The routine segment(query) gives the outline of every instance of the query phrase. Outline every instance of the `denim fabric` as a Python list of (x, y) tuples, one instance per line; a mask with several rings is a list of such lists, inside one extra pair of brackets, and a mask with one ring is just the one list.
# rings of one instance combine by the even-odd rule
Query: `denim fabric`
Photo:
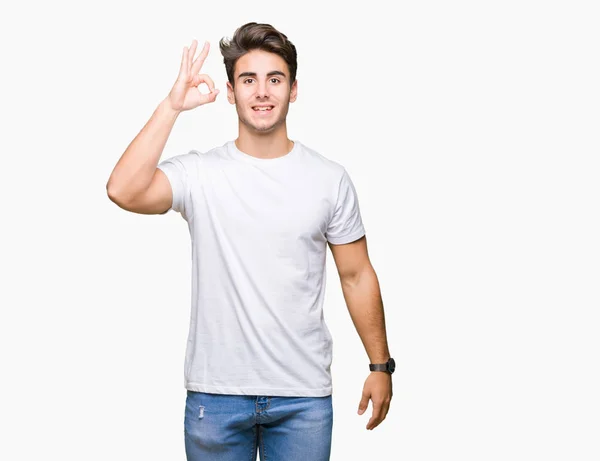
[(333, 421), (332, 396), (318, 397), (293, 397), (217, 394), (187, 390), (184, 424), (185, 450), (188, 461), (256, 461), (259, 452), (261, 461), (328, 461), (330, 457)]

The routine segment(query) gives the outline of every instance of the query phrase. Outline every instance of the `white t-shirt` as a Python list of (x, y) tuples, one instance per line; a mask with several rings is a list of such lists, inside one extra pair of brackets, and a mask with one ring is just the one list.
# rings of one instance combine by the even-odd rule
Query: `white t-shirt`
[(297, 141), (289, 154), (273, 159), (260, 159), (240, 151), (232, 140), (205, 153), (194, 151), (163, 160), (158, 166), (168, 177), (173, 190), (172, 210), (179, 212), (188, 223), (192, 245), (192, 289), (190, 326), (185, 358), (184, 385), (187, 390), (224, 394), (287, 396), (327, 396), (332, 394), (332, 338), (323, 318), (323, 306), (326, 278), (325, 270), (327, 243), (341, 244), (355, 241), (365, 234), (355, 188), (345, 168)]

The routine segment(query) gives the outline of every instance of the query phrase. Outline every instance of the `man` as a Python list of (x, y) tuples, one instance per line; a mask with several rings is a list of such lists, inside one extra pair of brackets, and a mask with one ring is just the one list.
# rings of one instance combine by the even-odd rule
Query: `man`
[[(391, 401), (394, 364), (387, 347), (383, 307), (378, 280), (370, 261), (356, 191), (344, 167), (287, 136), (286, 120), (289, 104), (297, 99), (296, 49), (286, 36), (268, 24), (252, 23), (240, 27), (229, 42), (223, 38), (219, 43), (227, 73), (227, 100), (237, 108), (239, 137), (204, 153), (193, 151), (158, 162), (175, 121), (180, 113), (215, 101), (219, 93), (209, 75), (199, 73), (210, 49), (207, 41), (195, 61), (197, 42), (184, 48), (179, 76), (170, 92), (118, 161), (106, 187), (111, 200), (125, 210), (147, 214), (162, 214), (174, 209), (188, 222), (192, 243), (192, 303), (184, 382), (187, 393), (184, 427), (187, 460), (228, 460), (255, 459), (259, 449), (261, 459), (318, 461), (329, 460), (333, 420), (331, 375), (332, 339), (323, 317), (326, 250), (328, 244), (338, 269), (346, 303), (371, 362), (358, 411), (362, 415), (371, 399), (374, 411), (366, 429), (374, 429), (386, 416)], [(204, 81), (211, 91), (201, 95), (197, 86)]]

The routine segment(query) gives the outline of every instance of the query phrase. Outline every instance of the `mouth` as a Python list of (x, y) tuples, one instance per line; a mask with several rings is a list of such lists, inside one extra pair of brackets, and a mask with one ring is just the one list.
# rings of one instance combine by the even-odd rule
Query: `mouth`
[(255, 112), (259, 114), (267, 114), (271, 112), (274, 107), (275, 106), (255, 106), (251, 109)]

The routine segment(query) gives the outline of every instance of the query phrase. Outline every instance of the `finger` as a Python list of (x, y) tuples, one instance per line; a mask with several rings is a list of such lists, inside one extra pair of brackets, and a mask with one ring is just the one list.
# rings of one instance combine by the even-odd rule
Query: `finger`
[(200, 98), (201, 102), (200, 105), (214, 102), (216, 100), (218, 93), (219, 95), (219, 91), (220, 90), (216, 89), (207, 94), (201, 94)]
[(371, 429), (375, 427), (381, 422), (381, 418), (382, 408), (383, 407), (382, 403), (375, 403), (374, 401), (373, 406), (373, 412), (371, 417), (366, 427), (367, 429)]
[(188, 50), (184, 45), (182, 59), (179, 75), (180, 80), (181, 79), (185, 79), (187, 75), (187, 71), (188, 67), (187, 62)]
[[(186, 69), (190, 70), (191, 63), (193, 62), (194, 56), (196, 52), (198, 42), (194, 39), (188, 53), (188, 68)], [(193, 75), (195, 74), (190, 74)]]
[(386, 416), (388, 411), (389, 412), (390, 407), (391, 405), (391, 401), (392, 399), (391, 398), (385, 402), (386, 408)]
[(363, 393), (362, 396), (358, 409), (358, 414), (361, 415), (365, 412), (368, 407), (369, 397), (371, 397), (367, 394)]
[(210, 47), (210, 42), (206, 41), (197, 59), (193, 62), (191, 70), (192, 74), (194, 75), (200, 72), (200, 70), (208, 54)]
[(181, 64), (180, 69), (180, 73), (179, 71), (180, 76), (184, 74), (185, 70), (187, 69), (186, 62), (187, 51), (187, 47), (184, 47), (183, 50)]
[(381, 418), (380, 421), (381, 422), (386, 419), (390, 407), (390, 403), (384, 401), (383, 405), (382, 403), (382, 408), (380, 418)]
[(387, 405), (383, 404), (380, 412), (379, 417), (377, 417), (373, 416), (369, 422), (367, 426), (367, 429), (371, 430), (379, 426), (385, 419), (387, 415), (389, 407), (389, 405)]
[(194, 86), (198, 86), (201, 83), (206, 83), (208, 87), (211, 92), (215, 89), (215, 86), (213, 80), (206, 74), (199, 74), (194, 76), (193, 82)]
[(383, 401), (379, 408), (379, 416), (375, 416), (375, 411), (373, 412), (373, 416), (367, 425), (367, 429), (373, 429), (379, 425), (386, 417), (389, 410), (390, 405), (390, 401)]

